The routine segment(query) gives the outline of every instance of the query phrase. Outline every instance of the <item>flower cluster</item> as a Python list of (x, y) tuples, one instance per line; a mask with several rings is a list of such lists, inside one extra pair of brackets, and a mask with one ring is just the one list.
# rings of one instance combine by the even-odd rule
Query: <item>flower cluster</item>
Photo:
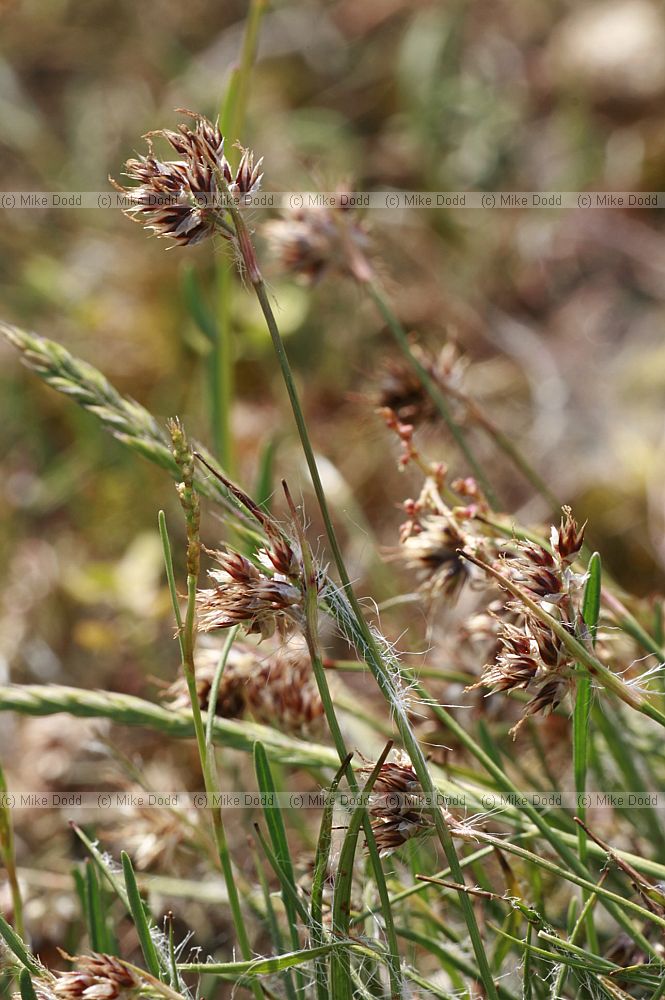
[[(224, 139), (217, 126), (201, 115), (185, 111), (194, 121), (194, 128), (181, 124), (176, 131), (166, 129), (150, 133), (144, 137), (148, 140), (148, 153), (126, 161), (125, 175), (138, 183), (138, 187), (124, 188), (111, 179), (115, 187), (132, 202), (124, 213), (159, 236), (171, 238), (177, 245), (194, 245), (217, 233), (231, 238), (234, 232), (225, 224), (223, 208), (227, 196), (248, 195), (258, 191), (263, 176), (260, 172), (262, 159), (255, 163), (252, 151), (244, 150), (237, 170), (232, 168), (224, 153)], [(152, 136), (160, 136), (167, 141), (180, 159), (161, 161), (153, 153)]]
[(372, 274), (371, 268), (365, 256), (368, 244), (368, 236), (365, 228), (352, 211), (344, 206), (343, 192), (334, 206), (308, 206), (291, 210), (280, 219), (269, 222), (264, 230), (273, 251), (284, 269), (310, 284), (316, 283), (331, 273), (349, 277), (361, 282), (370, 281)]
[[(496, 653), (494, 660), (486, 666), (480, 681), (468, 690), (486, 686), (496, 693), (527, 689), (532, 695), (525, 708), (523, 719), (538, 713), (548, 714), (560, 704), (570, 685), (574, 661), (561, 638), (529, 608), (518, 601), (509, 601), (497, 616), (498, 623)], [(579, 607), (581, 586), (584, 578), (573, 572), (572, 566), (583, 545), (584, 528), (577, 525), (569, 508), (564, 507), (560, 528), (552, 528), (550, 551), (531, 541), (519, 542), (515, 556), (498, 562), (502, 574), (519, 586), (526, 596), (540, 605), (573, 635), (579, 631), (581, 616)], [(516, 735), (521, 722), (511, 730)]]
[[(400, 423), (405, 423), (414, 427), (435, 420), (437, 416), (437, 410), (412, 365), (402, 358), (392, 358), (384, 364), (373, 400), (379, 412), (391, 411)], [(411, 344), (411, 350), (437, 387), (444, 392), (451, 391), (461, 384), (467, 365), (452, 343), (446, 343), (437, 355), (433, 355), (417, 344)]]
[[(309, 733), (316, 730), (324, 715), (323, 705), (311, 669), (310, 659), (304, 646), (297, 645), (281, 646), (261, 657), (257, 647), (244, 643), (236, 643), (230, 651), (222, 674), (216, 702), (216, 714), (229, 718), (238, 718), (248, 714), (259, 722), (277, 726), (286, 732)], [(204, 710), (208, 709), (210, 692), (221, 650), (204, 646), (197, 657), (196, 680), (200, 706)], [(189, 708), (189, 697), (184, 678), (178, 678), (163, 695), (174, 709)]]
[[(395, 760), (384, 762), (370, 794), (369, 812), (372, 828), (380, 856), (387, 856), (411, 839), (433, 833), (434, 825), (431, 809), (422, 805), (423, 791), (410, 760), (406, 754), (398, 753)], [(363, 770), (371, 771), (369, 767)]]
[(284, 636), (294, 624), (301, 621), (303, 597), (301, 589), (293, 582), (296, 575), (295, 553), (277, 550), (271, 547), (263, 552), (266, 568), (260, 567), (241, 554), (231, 550), (211, 552), (219, 567), (208, 571), (215, 587), (201, 590), (197, 593), (198, 627), (204, 632), (242, 625), (247, 633), (259, 633), (263, 639), (272, 636), (276, 630)]
[(78, 969), (58, 974), (52, 989), (53, 996), (59, 1000), (113, 1000), (133, 994), (141, 989), (142, 984), (136, 975), (119, 960), (113, 956), (98, 954), (77, 957), (76, 961)]
[(472, 528), (472, 518), (481, 499), (472, 480), (452, 483), (460, 495), (471, 499), (472, 503), (451, 508), (441, 498), (440, 483), (428, 476), (418, 500), (407, 500), (403, 505), (408, 518), (400, 529), (400, 547), (392, 555), (418, 574), (421, 591), (433, 597), (443, 596), (454, 602), (475, 571), (461, 553), (468, 552), (484, 554), (495, 553), (493, 541)]

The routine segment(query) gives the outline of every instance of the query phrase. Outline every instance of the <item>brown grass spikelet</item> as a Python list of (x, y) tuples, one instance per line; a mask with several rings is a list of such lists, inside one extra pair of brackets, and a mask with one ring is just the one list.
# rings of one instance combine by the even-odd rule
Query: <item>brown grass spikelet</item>
[[(486, 665), (480, 680), (466, 690), (488, 687), (492, 692), (528, 691), (533, 695), (525, 706), (522, 719), (511, 731), (514, 737), (525, 718), (537, 714), (548, 715), (560, 704), (573, 682), (574, 660), (559, 635), (519, 600), (509, 600), (493, 614), (499, 624), (494, 659)], [(538, 603), (572, 635), (576, 635), (581, 621), (581, 596), (584, 577), (574, 572), (571, 567), (582, 547), (585, 527), (578, 527), (569, 508), (564, 506), (560, 528), (553, 527), (551, 534), (552, 552), (530, 540), (518, 541), (514, 555), (494, 561), (494, 569), (506, 578), (519, 585), (527, 597)]]
[(344, 207), (344, 192), (339, 192), (335, 206), (315, 205), (292, 209), (284, 213), (282, 218), (268, 222), (263, 230), (274, 254), (278, 259), (283, 269), (295, 275), (304, 283), (313, 284), (332, 274), (350, 277), (360, 282), (371, 281), (372, 270), (366, 256), (369, 241), (366, 228), (354, 212)]

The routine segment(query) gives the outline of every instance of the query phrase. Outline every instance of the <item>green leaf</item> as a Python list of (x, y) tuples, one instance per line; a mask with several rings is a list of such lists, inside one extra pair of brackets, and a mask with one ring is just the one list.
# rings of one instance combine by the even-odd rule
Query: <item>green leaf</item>
[(30, 972), (27, 968), (23, 968), (20, 973), (19, 978), (19, 989), (22, 1000), (37, 1000), (37, 995), (32, 984), (32, 978)]
[(601, 559), (599, 553), (594, 552), (590, 559), (588, 566), (588, 577), (584, 593), (582, 609), (582, 616), (591, 633), (592, 638), (595, 642), (598, 621), (600, 613), (601, 591)]
[(306, 964), (331, 952), (342, 949), (348, 949), (351, 943), (347, 941), (337, 941), (315, 948), (303, 949), (282, 955), (273, 957), (233, 963), (191, 963), (181, 964), (177, 967), (181, 973), (200, 973), (213, 975), (234, 980), (241, 978), (275, 974), (300, 965)]
[[(573, 716), (573, 770), (576, 793), (581, 796), (585, 793), (589, 760), (589, 727), (592, 699), (592, 689), (591, 676), (587, 670), (580, 669), (577, 680), (576, 695)], [(601, 587), (601, 562), (599, 554), (595, 552), (590, 558), (588, 566), (588, 577), (584, 593), (582, 607), (582, 616), (593, 643), (595, 639), (600, 609)], [(595, 952), (598, 947), (592, 911), (585, 922), (589, 942)], [(578, 841), (580, 858), (586, 865), (587, 855), (587, 838), (583, 828), (578, 828)], [(578, 801), (577, 813), (581, 819), (585, 818), (586, 810), (582, 801)], [(587, 899), (588, 895), (583, 893), (583, 899)]]
[[(350, 764), (353, 755), (349, 753), (335, 775), (328, 791), (328, 797), (323, 810), (316, 850), (312, 882), (310, 912), (311, 916), (311, 931), (312, 941), (317, 945), (323, 944), (323, 891), (328, 868), (332, 839), (332, 829), (334, 809), (334, 798), (342, 778)], [(319, 1000), (328, 1000), (328, 992), (325, 973), (325, 963), (317, 962), (316, 987)]]
[(129, 908), (135, 925), (141, 948), (149, 972), (157, 979), (162, 979), (162, 970), (157, 950), (152, 937), (144, 903), (140, 895), (133, 867), (129, 857), (124, 850), (121, 854), (121, 858)]
[(270, 511), (271, 502), (273, 491), (274, 469), (274, 463), (278, 442), (277, 436), (273, 436), (267, 441), (262, 450), (259, 460), (259, 465), (254, 496), (257, 504), (266, 512)]
[(96, 871), (92, 863), (88, 861), (86, 865), (85, 882), (85, 905), (90, 944), (92, 951), (109, 955), (109, 946), (106, 923), (104, 917), (100, 889)]
[[(360, 801), (352, 812), (347, 830), (342, 845), (334, 887), (332, 921), (333, 933), (345, 937), (348, 933), (350, 921), (350, 902), (353, 880), (355, 855), (359, 833), (366, 814), (366, 800), (393, 745), (390, 741), (384, 749), (371, 772), (360, 794)], [(348, 951), (332, 954), (331, 967), (331, 992), (336, 1000), (353, 1000), (353, 986), (350, 967), (350, 957)]]
[(26, 945), (2, 916), (0, 914), (0, 935), (4, 940), (7, 946), (13, 953), (25, 968), (35, 975), (40, 976), (42, 971)]
[[(253, 754), (255, 770), (259, 789), (265, 800), (263, 811), (276, 861), (284, 875), (288, 887), (283, 884), (282, 897), (288, 920), (291, 943), (294, 950), (298, 950), (300, 943), (298, 934), (297, 917), (299, 911), (294, 899), (298, 899), (293, 865), (289, 850), (287, 834), (281, 810), (277, 803), (277, 790), (264, 745), (256, 741)], [(302, 993), (306, 985), (299, 977), (298, 988)]]

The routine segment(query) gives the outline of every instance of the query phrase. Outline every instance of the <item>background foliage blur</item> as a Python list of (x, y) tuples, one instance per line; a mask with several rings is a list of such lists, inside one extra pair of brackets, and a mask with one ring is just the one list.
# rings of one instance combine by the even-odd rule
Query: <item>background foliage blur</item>
[[(360, 190), (665, 190), (665, 19), (650, 0), (603, 0), (593, 3), (274, 2), (265, 16), (242, 141), (265, 157), (265, 187), (330, 190), (343, 181)], [(433, 349), (451, 338), (471, 361), (467, 384), (581, 519), (590, 518), (593, 543), (622, 584), (646, 596), (664, 584), (665, 241), (658, 211), (416, 211), (384, 214), (372, 225), (375, 258), (404, 324)], [(158, 471), (125, 452), (93, 420), (21, 367), (7, 345), (0, 345), (0, 680), (74, 683), (154, 696), (154, 677), (171, 679), (177, 667), (155, 518), (160, 506), (168, 510), (175, 540), (181, 528), (172, 484)], [(0, 6), (0, 149), (4, 190), (104, 190), (150, 128), (173, 127), (177, 106), (215, 115), (237, 56), (246, 8), (238, 1), (6, 0)], [(206, 382), (208, 343), (197, 328), (186, 300), (192, 272), (212, 309), (216, 308), (218, 268), (234, 268), (222, 245), (168, 253), (115, 211), (6, 211), (0, 228), (0, 299), (4, 318), (60, 341), (161, 418), (181, 414), (191, 432), (211, 444)], [(370, 534), (393, 546), (409, 479), (396, 472), (396, 448), (365, 397), (370, 397), (394, 348), (372, 308), (350, 284), (324, 283), (310, 292), (266, 266), (318, 449), (329, 459), (328, 486), (350, 540), (356, 540), (356, 575), (368, 570)], [(257, 457), (277, 428), (277, 471), (306, 492), (289, 416), (255, 302), (238, 285), (232, 298), (238, 397), (234, 413), (240, 479), (249, 488), (256, 481)], [(495, 456), (491, 468), (509, 510), (527, 521), (547, 515), (525, 484)], [(15, 740), (16, 727), (38, 725), (51, 755), (61, 734), (47, 733), (45, 721), (2, 720), (4, 750)], [(452, 445), (433, 430), (425, 432), (429, 450), (464, 472)], [(219, 526), (209, 517), (203, 535), (216, 544)]]

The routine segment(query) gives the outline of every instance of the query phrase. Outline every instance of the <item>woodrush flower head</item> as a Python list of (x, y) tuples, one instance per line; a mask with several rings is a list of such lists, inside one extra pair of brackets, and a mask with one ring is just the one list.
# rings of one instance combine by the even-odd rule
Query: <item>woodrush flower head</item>
[[(434, 828), (433, 814), (422, 803), (423, 790), (407, 754), (397, 753), (393, 761), (387, 761), (382, 765), (370, 795), (369, 812), (372, 828), (381, 857), (387, 856), (400, 847), (410, 839), (432, 833)], [(362, 770), (371, 771), (371, 766)]]
[(331, 207), (314, 205), (286, 211), (281, 219), (270, 221), (264, 230), (275, 255), (279, 258), (282, 267), (297, 276), (305, 283), (314, 284), (332, 272), (363, 282), (369, 281), (372, 276), (372, 271), (365, 255), (369, 241), (366, 230), (353, 211), (346, 209), (341, 203)]
[(451, 509), (443, 499), (441, 493), (446, 473), (445, 467), (439, 467), (428, 476), (418, 498), (405, 501), (403, 506), (409, 518), (400, 528), (400, 547), (391, 556), (402, 561), (419, 574), (421, 591), (435, 597), (442, 595), (452, 601), (456, 600), (464, 586), (476, 574), (472, 564), (462, 556), (462, 551), (485, 556), (496, 555), (496, 543), (479, 529), (471, 514), (483, 502), (472, 488), (470, 481), (457, 481), (450, 486), (462, 500), (472, 499), (471, 505), (464, 502)]
[(93, 954), (75, 958), (78, 969), (58, 974), (52, 989), (53, 995), (59, 1000), (114, 1000), (137, 993), (141, 988), (141, 982), (135, 974), (116, 958), (108, 955)]
[[(561, 702), (572, 682), (574, 660), (561, 636), (548, 621), (543, 619), (524, 603), (518, 599), (508, 601), (496, 617), (500, 623), (494, 660), (487, 665), (479, 682), (470, 688), (488, 687), (495, 692), (526, 690), (534, 694), (524, 710), (522, 720), (537, 713), (548, 714)], [(581, 619), (581, 585), (584, 580), (570, 569), (583, 544), (584, 527), (578, 528), (569, 508), (565, 507), (559, 529), (551, 528), (551, 552), (532, 541), (520, 541), (512, 558), (497, 560), (495, 566), (505, 577), (517, 583), (527, 597), (538, 604), (573, 636), (577, 633)], [(515, 735), (521, 722), (510, 731)]]
[[(405, 422), (415, 426), (438, 419), (438, 412), (412, 365), (403, 359), (395, 358), (385, 362), (373, 401), (381, 413), (385, 409), (391, 410), (400, 422)], [(411, 350), (431, 379), (444, 393), (461, 385), (467, 365), (466, 359), (461, 356), (453, 343), (446, 343), (436, 356), (417, 343), (411, 343)]]
[[(273, 725), (287, 732), (310, 733), (316, 731), (324, 715), (323, 705), (312, 672), (310, 658), (304, 646), (293, 645), (281, 646), (265, 655), (255, 646), (245, 643), (235, 643), (230, 652), (221, 678), (216, 705), (216, 714), (223, 717), (238, 718), (249, 714), (258, 722)], [(210, 690), (218, 665), (220, 653), (219, 648), (203, 648), (197, 654), (196, 677), (201, 710), (208, 710)], [(184, 678), (180, 676), (167, 690), (164, 696), (175, 709), (186, 708), (190, 705), (188, 691)]]
[(515, 735), (526, 718), (535, 714), (549, 715), (562, 701), (571, 682), (574, 661), (557, 635), (531, 613), (526, 613), (521, 623), (501, 622), (498, 634), (498, 648), (494, 661), (487, 665), (479, 681), (466, 690), (473, 690), (485, 686), (495, 693), (522, 690), (533, 692), (532, 698), (525, 706), (522, 719), (510, 732)]
[(301, 619), (303, 599), (301, 590), (282, 573), (276, 572), (272, 574), (265, 572), (239, 553), (229, 550), (212, 552), (220, 568), (210, 570), (209, 575), (215, 584), (214, 588), (200, 590), (197, 595), (198, 627), (203, 632), (242, 625), (247, 633), (258, 633), (264, 638), (271, 636), (276, 629), (285, 634), (293, 624)]
[(422, 519), (415, 530), (402, 541), (402, 557), (405, 564), (419, 574), (423, 587), (433, 594), (441, 594), (453, 600), (457, 597), (469, 577), (470, 564), (461, 557), (460, 551), (464, 546), (464, 538), (452, 522), (440, 515), (432, 515)]
[[(145, 137), (148, 143), (148, 154), (127, 160), (124, 174), (139, 185), (135, 187), (126, 188), (111, 180), (115, 187), (131, 200), (131, 206), (124, 210), (126, 215), (161, 237), (169, 237), (178, 245), (194, 245), (217, 233), (231, 240), (235, 234), (224, 218), (224, 207), (227, 196), (248, 195), (259, 190), (262, 177), (260, 170), (262, 159), (255, 163), (253, 152), (245, 148), (236, 171), (232, 168), (224, 153), (225, 142), (217, 124), (194, 112), (184, 111), (193, 121), (195, 125), (181, 124), (176, 131), (166, 129), (148, 133)], [(154, 136), (165, 138), (180, 159), (163, 161), (154, 156), (152, 141)]]

